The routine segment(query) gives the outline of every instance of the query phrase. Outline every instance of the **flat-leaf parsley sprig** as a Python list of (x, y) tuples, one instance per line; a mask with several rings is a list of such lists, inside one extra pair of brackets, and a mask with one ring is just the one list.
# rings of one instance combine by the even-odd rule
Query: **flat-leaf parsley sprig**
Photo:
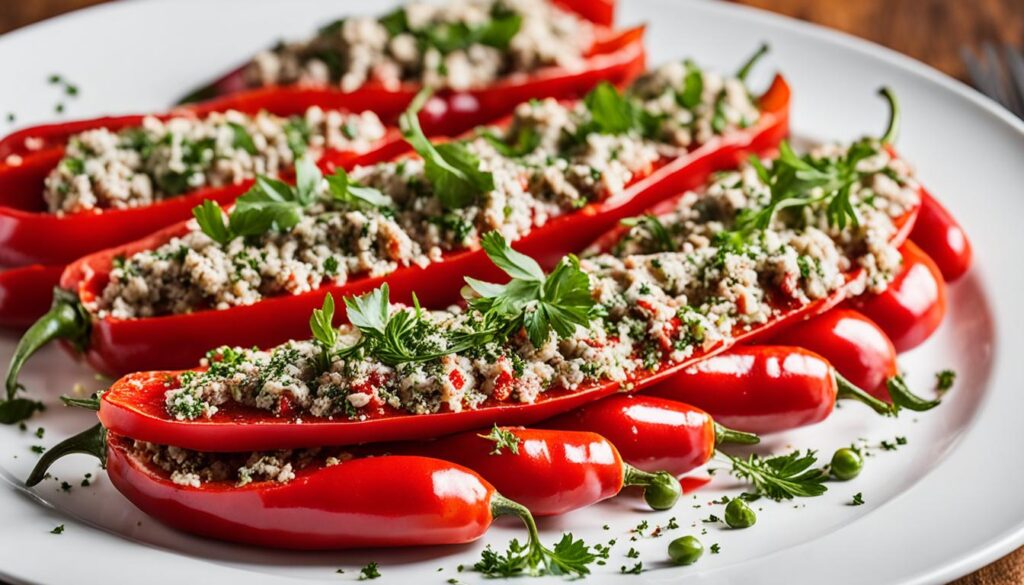
[(553, 330), (560, 338), (570, 337), (578, 326), (587, 326), (593, 316), (596, 304), (591, 294), (589, 276), (581, 270), (578, 259), (571, 255), (562, 260), (550, 274), (546, 275), (535, 260), (513, 249), (498, 232), (488, 232), (482, 239), (482, 247), (494, 264), (512, 278), (507, 284), (494, 284), (467, 277), (463, 294), (470, 306), (484, 315), (484, 321), (501, 334), (508, 336), (524, 327), (532, 344), (536, 347), (543, 346)]
[[(297, 225), (302, 218), (304, 212), (318, 200), (318, 192), (325, 177), (311, 157), (305, 154), (295, 162), (295, 186), (264, 175), (258, 175), (252, 187), (238, 199), (225, 220), (225, 212), (216, 201), (206, 200), (191, 210), (202, 232), (221, 245), (226, 245), (237, 237), (258, 236), (273, 230), (288, 231)], [(376, 189), (358, 184), (350, 179), (345, 171), (340, 168), (327, 178), (328, 193), (331, 199), (357, 208), (388, 207), (392, 204), (391, 199)]]
[(814, 451), (809, 450), (802, 454), (799, 450), (786, 455), (781, 455), (764, 458), (754, 453), (745, 458), (733, 456), (719, 451), (731, 464), (731, 472), (735, 477), (750, 482), (757, 493), (777, 501), (797, 497), (812, 497), (820, 495), (828, 491), (824, 483), (828, 476), (824, 469), (813, 467), (817, 461)]

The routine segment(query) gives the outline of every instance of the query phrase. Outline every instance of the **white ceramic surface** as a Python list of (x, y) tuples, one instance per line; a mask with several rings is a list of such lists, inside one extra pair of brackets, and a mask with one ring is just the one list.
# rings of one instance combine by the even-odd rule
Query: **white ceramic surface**
[[(893, 86), (903, 101), (905, 116), (899, 150), (917, 166), (922, 181), (957, 214), (973, 238), (978, 260), (971, 274), (951, 289), (951, 313), (937, 336), (902, 359), (913, 387), (929, 388), (936, 370), (951, 367), (959, 372), (956, 388), (936, 411), (882, 421), (857, 404), (845, 406), (823, 425), (769, 439), (766, 448), (809, 447), (826, 454), (860, 436), (874, 443), (905, 435), (909, 443), (895, 452), (879, 452), (854, 482), (832, 484), (824, 497), (788, 503), (758, 502), (759, 522), (752, 530), (732, 531), (700, 521), (723, 510), (709, 501), (739, 491), (725, 476), (667, 513), (646, 513), (638, 500), (625, 497), (541, 524), (545, 540), (554, 541), (563, 529), (594, 543), (618, 539), (607, 566), (597, 568), (588, 583), (616, 580), (632, 545), (648, 570), (630, 580), (646, 582), (838, 584), (943, 582), (970, 571), (1024, 543), (1024, 467), (1020, 466), (1024, 435), (1017, 420), (1024, 409), (1023, 376), (1012, 356), (1024, 352), (1024, 343), (1014, 329), (1024, 323), (1019, 296), (1024, 289), (1016, 252), (1024, 247), (1020, 218), (1024, 216), (1024, 125), (973, 91), (911, 60), (864, 42), (764, 13), (724, 4), (665, 0), (625, 0), (619, 23), (648, 22), (651, 63), (688, 56), (715, 67), (732, 68), (763, 39), (774, 47), (754, 81), (766, 84), (773, 69), (784, 71), (794, 87), (794, 133), (810, 139), (847, 139), (882, 128), (886, 110), (873, 91), (883, 83)], [(6, 426), (0, 432), (0, 577), (18, 583), (175, 583), (246, 579), (250, 583), (279, 582), (283, 578), (337, 582), (356, 580), (361, 564), (378, 561), (385, 582), (442, 583), (453, 576), (463, 583), (483, 580), (476, 574), (455, 572), (458, 564), (472, 565), (486, 542), (501, 547), (521, 531), (513, 521), (500, 521), (482, 541), (463, 547), (305, 554), (248, 549), (179, 535), (138, 512), (111, 487), (93, 462), (84, 456), (60, 462), (53, 473), (76, 486), (67, 494), (52, 480), (29, 492), (19, 487), (35, 459), (30, 445), (48, 445), (93, 423), (90, 414), (60, 408), (55, 398), (78, 384), (90, 392), (103, 384), (54, 347), (34, 358), (24, 373), (25, 384), (53, 407), (22, 432)], [(60, 91), (45, 80), (57, 72), (81, 86), (81, 96), (68, 102), (68, 118), (164, 108), (185, 88), (231, 66), (279, 36), (298, 37), (339, 14), (386, 10), (386, 3), (302, 0), (140, 0), (81, 11), (0, 37), (0, 113), (16, 112), (19, 125), (51, 119)], [(669, 539), (695, 533), (707, 546), (719, 542), (722, 551), (684, 569), (665, 564)], [(628, 530), (645, 518), (653, 528), (675, 515), (682, 528), (630, 543)], [(0, 335), (0, 358), (6, 363), (16, 337)], [(846, 506), (856, 491), (864, 493), (864, 506)], [(78, 485), (86, 472), (94, 474), (90, 488)], [(58, 523), (67, 526), (63, 535), (49, 534)], [(42, 440), (31, 433), (40, 425), (47, 429)]]

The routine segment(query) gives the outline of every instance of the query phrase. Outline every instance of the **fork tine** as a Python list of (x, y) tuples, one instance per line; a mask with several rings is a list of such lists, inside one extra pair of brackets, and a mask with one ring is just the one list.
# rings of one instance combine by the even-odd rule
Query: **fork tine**
[(1024, 118), (1024, 56), (1021, 51), (1007, 44), (1003, 47), (1007, 66), (1008, 74), (1012, 87), (1016, 93), (1016, 98), (1017, 108), (1016, 112), (1019, 117)]
[(1003, 79), (1001, 59), (994, 45), (987, 41), (981, 46), (987, 62), (988, 75), (996, 92), (996, 100), (1009, 110), (1014, 111), (1014, 105), (1012, 97), (1007, 90), (1009, 89), (1006, 80)]
[(961, 48), (961, 57), (967, 67), (969, 76), (973, 84), (977, 89), (990, 98), (998, 102), (999, 100), (999, 89), (993, 85), (991, 77), (989, 74), (989, 68), (983, 58), (979, 58), (969, 47), (965, 46)]

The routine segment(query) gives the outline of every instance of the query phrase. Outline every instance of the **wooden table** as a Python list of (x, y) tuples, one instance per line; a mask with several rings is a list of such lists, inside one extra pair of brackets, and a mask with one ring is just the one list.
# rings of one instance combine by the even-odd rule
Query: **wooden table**
[[(962, 45), (976, 46), (987, 40), (1024, 44), (1024, 0), (731, 0), (739, 3), (773, 11), (834, 28), (868, 39), (909, 55), (960, 79), (966, 79), (966, 72), (958, 54)], [(108, 0), (9, 0), (0, 7), (0, 33), (71, 10), (101, 3)], [(1024, 547), (999, 561), (957, 581), (954, 585), (1016, 585), (1024, 583)]]

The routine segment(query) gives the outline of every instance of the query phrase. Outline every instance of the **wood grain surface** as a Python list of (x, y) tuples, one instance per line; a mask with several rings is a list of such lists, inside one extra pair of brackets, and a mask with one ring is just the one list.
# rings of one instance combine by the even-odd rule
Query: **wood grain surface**
[[(748, 5), (823, 25), (876, 42), (906, 54), (955, 77), (966, 80), (965, 68), (960, 59), (961, 46), (978, 47), (983, 41), (1002, 42), (1024, 47), (1024, 0), (731, 0), (737, 3)], [(0, 5), (0, 33), (69, 11), (101, 3), (107, 0), (1, 0)], [(954, 585), (1024, 585), (1024, 547), (1004, 558), (974, 573), (956, 581)]]

